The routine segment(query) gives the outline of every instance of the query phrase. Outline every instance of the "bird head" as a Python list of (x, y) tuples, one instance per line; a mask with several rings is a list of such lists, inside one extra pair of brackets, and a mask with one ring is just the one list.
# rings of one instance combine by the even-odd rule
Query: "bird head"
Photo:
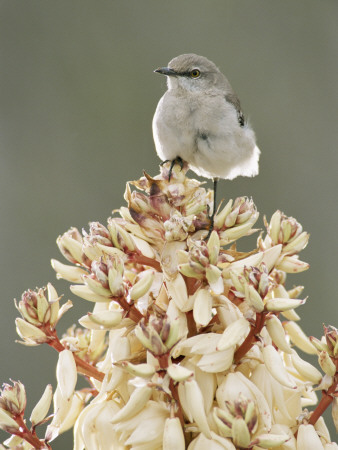
[(176, 57), (169, 62), (167, 67), (161, 67), (153, 71), (167, 76), (168, 89), (182, 89), (194, 92), (198, 91), (203, 92), (219, 87), (220, 88), (223, 86), (225, 78), (216, 65), (205, 57), (194, 54), (183, 54)]

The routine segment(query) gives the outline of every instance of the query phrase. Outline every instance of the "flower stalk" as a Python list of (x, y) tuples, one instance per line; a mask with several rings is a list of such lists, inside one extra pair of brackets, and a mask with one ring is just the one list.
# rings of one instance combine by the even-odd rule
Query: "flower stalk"
[[(246, 252), (237, 251), (237, 241), (254, 233), (259, 214), (253, 200), (246, 197), (228, 200), (217, 209), (212, 233), (208, 237), (213, 194), (197, 181), (186, 176), (187, 166), (174, 166), (169, 180), (169, 163), (164, 163), (158, 176), (147, 175), (127, 184), (125, 195), (127, 206), (122, 207), (104, 224), (93, 222), (81, 233), (73, 227), (57, 239), (57, 245), (68, 263), (52, 260), (56, 276), (71, 282), (71, 293), (89, 305), (89, 312), (60, 337), (55, 328), (62, 317), (72, 306), (70, 299), (62, 305), (54, 287), (49, 283), (46, 288), (26, 291), (16, 305), (21, 317), (16, 319), (16, 329), (24, 345), (34, 346), (46, 343), (58, 352), (56, 391), (49, 384), (31, 414), (31, 429), (24, 418), (26, 399), (23, 385), (16, 381), (13, 387), (5, 386), (0, 397), (0, 427), (13, 436), (3, 444), (10, 448), (51, 448), (52, 441), (65, 431), (74, 427), (74, 448), (112, 448), (182, 449), (213, 448), (241, 449), (248, 448), (308, 448), (309, 438), (324, 450), (335, 448), (321, 415), (332, 403), (333, 419), (338, 429), (337, 399), (338, 331), (332, 326), (324, 327), (324, 338), (308, 338), (297, 322), (301, 319), (296, 310), (305, 304), (306, 299), (297, 298), (303, 290), (302, 286), (288, 287), (288, 277), (308, 269), (308, 264), (299, 259), (299, 254), (308, 243), (309, 237), (297, 220), (276, 210), (269, 223), (264, 217), (266, 231), (258, 237), (256, 247)], [(320, 371), (297, 355), (299, 350), (318, 355)], [(88, 384), (87, 388), (77, 389), (78, 374), (83, 374)], [(38, 438), (36, 429), (49, 421), (43, 440)], [(54, 413), (47, 416), (53, 398)], [(319, 403), (316, 396), (318, 390), (323, 393)]]

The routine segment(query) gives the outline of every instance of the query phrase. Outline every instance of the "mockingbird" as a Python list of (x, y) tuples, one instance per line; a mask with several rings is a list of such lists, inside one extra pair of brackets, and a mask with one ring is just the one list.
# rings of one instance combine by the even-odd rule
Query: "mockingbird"
[(233, 91), (228, 80), (220, 71), (213, 62), (204, 57), (193, 54), (183, 54), (171, 60), (167, 67), (157, 68), (155, 72), (166, 75), (168, 89), (158, 103), (153, 120), (153, 133), (157, 154), (164, 162), (171, 161), (169, 173), (169, 182), (174, 164), (183, 165), (183, 161), (187, 162), (192, 170), (201, 176), (213, 179), (214, 185), (214, 194), (213, 211), (210, 218), (209, 237), (213, 228), (214, 218), (216, 211), (216, 194), (217, 182), (219, 178), (232, 179), (238, 176), (246, 176), (251, 177), (258, 174), (258, 163), (260, 151), (256, 145), (255, 134), (244, 118), (237, 95)]

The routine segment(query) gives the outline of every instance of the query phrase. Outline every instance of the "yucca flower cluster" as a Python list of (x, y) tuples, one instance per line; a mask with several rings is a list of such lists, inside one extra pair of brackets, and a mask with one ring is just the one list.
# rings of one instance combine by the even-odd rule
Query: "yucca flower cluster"
[[(308, 243), (309, 236), (295, 219), (277, 211), (268, 223), (265, 219), (266, 232), (259, 234), (257, 247), (249, 252), (240, 252), (235, 245), (237, 240), (258, 231), (254, 228), (259, 215), (252, 200), (243, 196), (219, 206), (211, 235), (207, 238), (212, 207), (212, 191), (206, 190), (200, 182), (186, 177), (187, 166), (174, 168), (170, 182), (168, 178), (169, 164), (164, 164), (159, 175), (153, 178), (146, 174), (139, 180), (127, 184), (125, 195), (127, 205), (114, 212), (120, 216), (109, 218), (107, 225), (91, 222), (88, 233), (72, 228), (56, 240), (61, 252), (71, 265), (52, 260), (57, 276), (71, 282), (70, 292), (95, 306), (60, 338), (56, 330), (57, 323), (72, 305), (70, 299), (61, 306), (61, 299), (53, 286), (25, 292), (16, 306), (22, 317), (16, 319), (17, 332), (26, 346), (48, 344), (59, 353), (57, 365), (57, 386), (54, 395), (49, 384), (29, 417), (30, 426), (25, 418), (26, 396), (22, 383), (4, 384), (0, 399), (0, 427), (12, 435), (0, 448), (31, 449), (51, 449), (53, 440), (62, 432), (74, 428), (74, 450), (184, 450), (254, 449), (305, 450), (338, 449), (331, 439), (321, 414), (331, 404), (334, 423), (338, 428), (338, 405), (337, 400), (338, 332), (333, 326), (325, 327), (322, 339), (308, 338), (297, 323), (300, 318), (295, 310), (307, 300), (298, 298), (303, 290), (301, 286), (287, 287), (287, 275), (305, 271), (309, 266), (297, 256)], [(317, 354), (322, 373), (298, 354), (298, 349), (309, 354)], [(88, 380), (88, 388), (76, 389), (78, 373)], [(37, 437), (38, 426), (48, 423), (44, 437)], [(52, 400), (54, 409), (48, 417)]]

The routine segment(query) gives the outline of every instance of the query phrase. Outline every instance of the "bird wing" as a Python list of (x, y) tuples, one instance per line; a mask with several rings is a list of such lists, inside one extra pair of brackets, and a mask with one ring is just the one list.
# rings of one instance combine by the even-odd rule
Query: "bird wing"
[(237, 96), (234, 92), (232, 92), (225, 95), (225, 100), (230, 103), (235, 107), (237, 113), (238, 121), (240, 126), (243, 127), (245, 123), (245, 121), (243, 113), (241, 109), (239, 98)]

